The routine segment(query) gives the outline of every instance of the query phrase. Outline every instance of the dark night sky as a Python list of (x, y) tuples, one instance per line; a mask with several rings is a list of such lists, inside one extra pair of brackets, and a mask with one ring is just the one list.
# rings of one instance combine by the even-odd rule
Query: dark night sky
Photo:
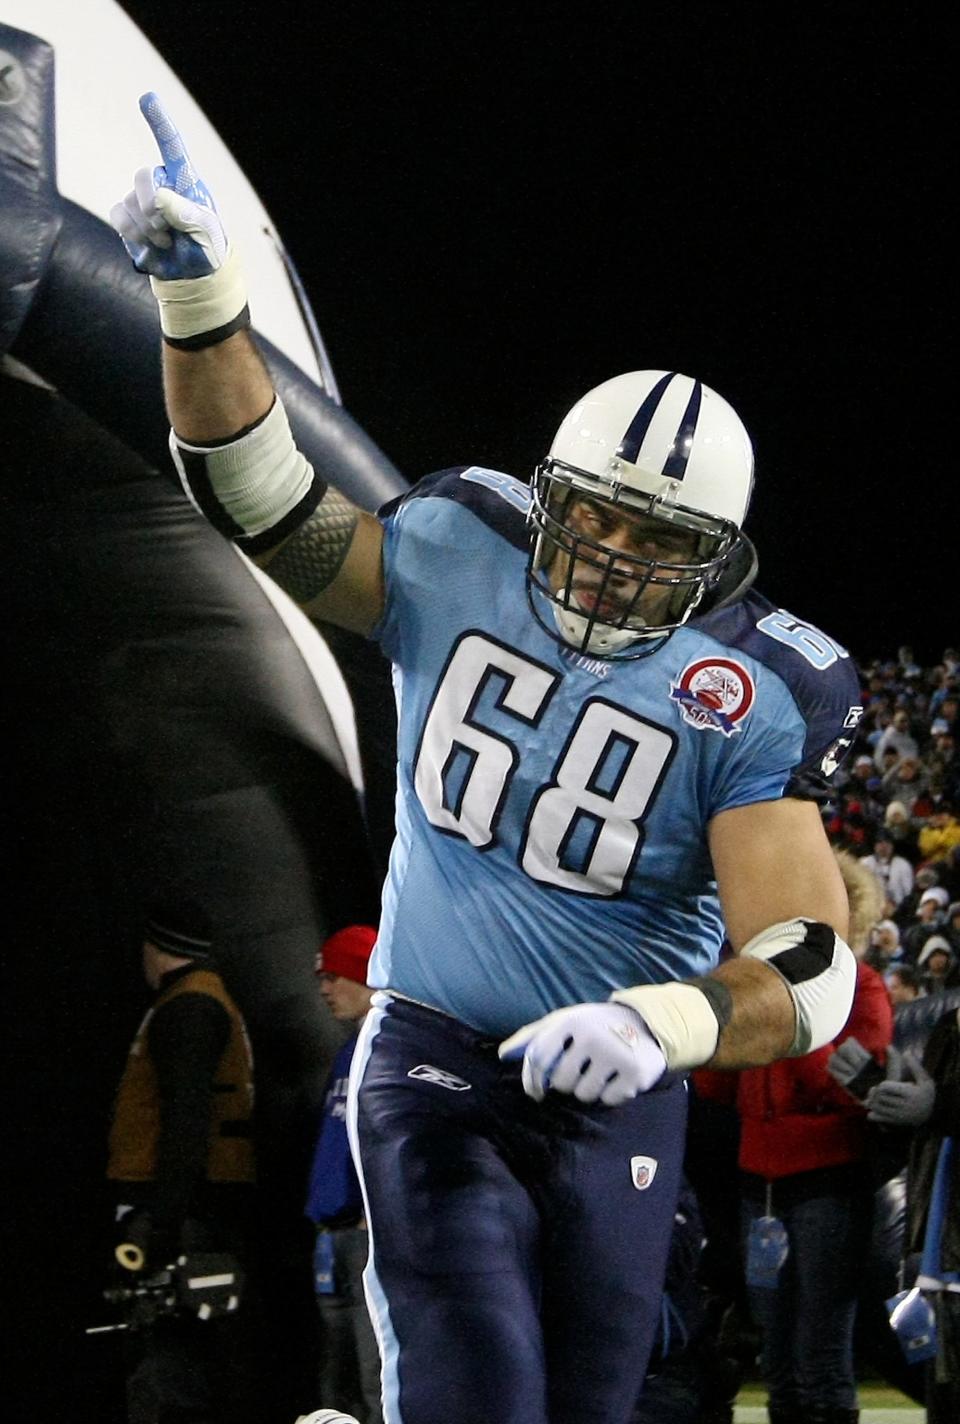
[(642, 3), (557, 5), (466, 0), (315, 4), (209, 3), (174, 8), (127, 0), (126, 8), (191, 90), (246, 170), (293, 256), (316, 311), (347, 407), (409, 477), (471, 459), (528, 475), (562, 415), (584, 389), (621, 370), (649, 366), (693, 372), (722, 392), (740, 411), (758, 447), (758, 487), (749, 527), (761, 551), (761, 589), (869, 657), (910, 639), (926, 663), (960, 637), (951, 573), (958, 524), (955, 479), (938, 454), (950, 404), (937, 354), (946, 252), (943, 35), (921, 7), (753, 6)]

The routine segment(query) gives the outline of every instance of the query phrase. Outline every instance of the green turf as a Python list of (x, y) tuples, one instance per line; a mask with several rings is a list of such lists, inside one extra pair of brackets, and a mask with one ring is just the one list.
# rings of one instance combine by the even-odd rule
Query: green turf
[[(858, 1390), (861, 1409), (878, 1408), (888, 1409), (902, 1407), (917, 1408), (917, 1404), (897, 1390), (871, 1382), (861, 1382), (858, 1386)], [(764, 1404), (766, 1399), (766, 1390), (761, 1384), (751, 1383), (743, 1387), (737, 1397), (737, 1404), (744, 1406), (759, 1406)]]

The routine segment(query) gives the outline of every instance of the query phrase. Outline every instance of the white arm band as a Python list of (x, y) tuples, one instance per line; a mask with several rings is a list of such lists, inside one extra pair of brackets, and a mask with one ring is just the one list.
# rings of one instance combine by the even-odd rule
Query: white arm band
[[(753, 938), (741, 952), (741, 956), (763, 960), (782, 978), (790, 993), (796, 1013), (794, 1040), (785, 1056), (801, 1056), (834, 1040), (849, 1018), (856, 982), (856, 958), (842, 939), (826, 924), (801, 918), (776, 924)], [(696, 981), (631, 987), (611, 994), (611, 1000), (629, 1005), (639, 1013), (658, 1042), (670, 1068), (682, 1072), (707, 1062), (716, 1052), (720, 1031), (729, 1019), (729, 993), (719, 981), (707, 978)]]
[(802, 1056), (832, 1041), (842, 1029), (850, 1015), (857, 978), (856, 958), (845, 942), (826, 924), (802, 918), (774, 925), (752, 939), (741, 951), (741, 957), (757, 958), (765, 962), (781, 976), (791, 994), (796, 1012), (795, 1036), (786, 1057)]
[(204, 446), (187, 443), (171, 431), (170, 447), (181, 482), (193, 505), (222, 533), (241, 544), (248, 553), (256, 553), (277, 543), (311, 515), (328, 488), (295, 444), (281, 400), (277, 397), (267, 415), (258, 424), (226, 444)]

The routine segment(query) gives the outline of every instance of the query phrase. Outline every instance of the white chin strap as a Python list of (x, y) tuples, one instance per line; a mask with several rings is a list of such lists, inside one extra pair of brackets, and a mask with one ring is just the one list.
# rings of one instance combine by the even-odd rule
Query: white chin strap
[(589, 621), (586, 616), (564, 608), (554, 602), (552, 608), (557, 627), (564, 641), (579, 649), (601, 657), (618, 653), (644, 636), (642, 629), (632, 628), (617, 629), (595, 622), (585, 643)]

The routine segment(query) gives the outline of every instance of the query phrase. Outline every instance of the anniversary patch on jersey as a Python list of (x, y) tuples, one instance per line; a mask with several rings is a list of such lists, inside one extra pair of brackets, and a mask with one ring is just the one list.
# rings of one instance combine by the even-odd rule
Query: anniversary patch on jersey
[(749, 712), (755, 697), (755, 686), (749, 673), (739, 662), (725, 658), (709, 657), (695, 660), (687, 665), (676, 682), (671, 684), (670, 698), (677, 703), (683, 720), (700, 730), (716, 730), (728, 737), (740, 730), (740, 724)]

